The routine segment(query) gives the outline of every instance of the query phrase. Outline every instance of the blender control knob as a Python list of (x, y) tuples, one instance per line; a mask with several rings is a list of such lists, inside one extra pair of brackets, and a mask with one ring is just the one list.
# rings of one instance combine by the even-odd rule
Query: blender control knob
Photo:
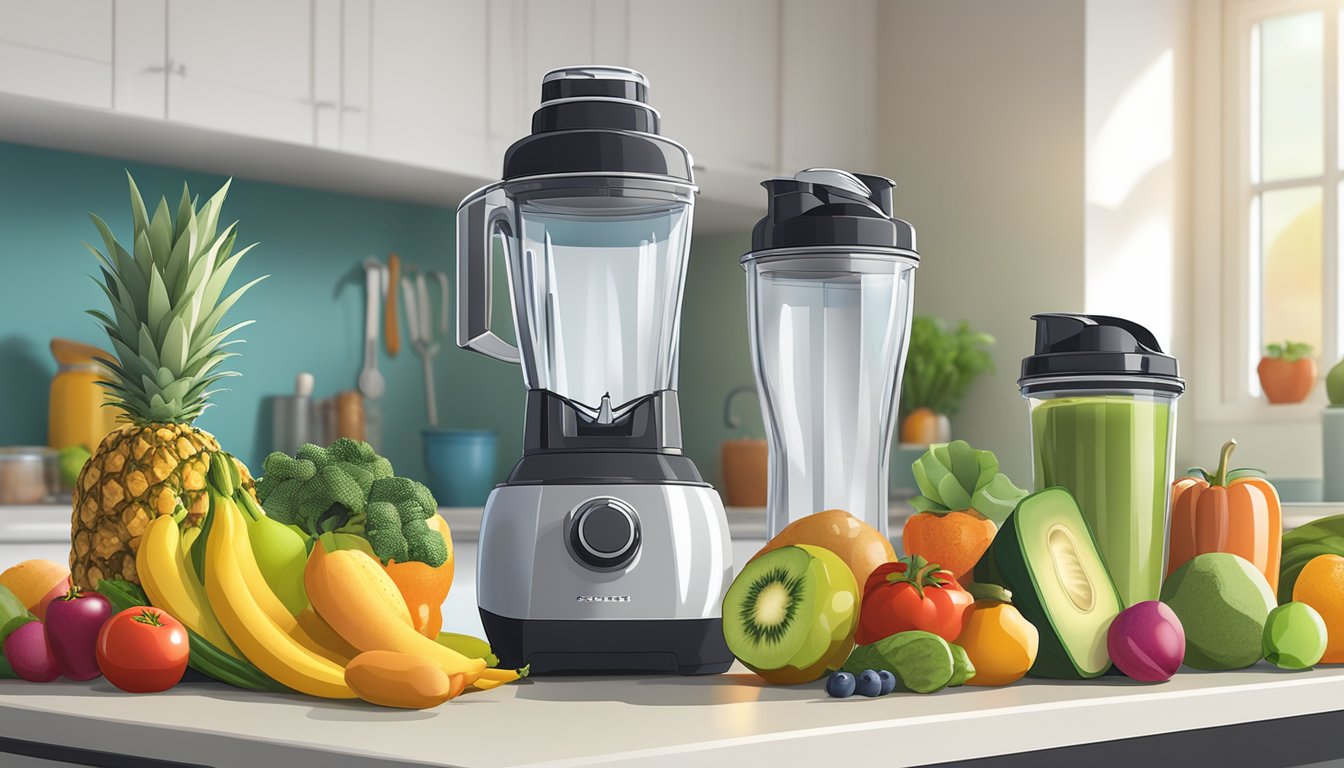
[(638, 516), (633, 508), (624, 501), (609, 497), (589, 500), (577, 508), (572, 514), (569, 532), (570, 550), (583, 565), (596, 569), (607, 570), (619, 568), (629, 563), (637, 553), (640, 543), (640, 528)]

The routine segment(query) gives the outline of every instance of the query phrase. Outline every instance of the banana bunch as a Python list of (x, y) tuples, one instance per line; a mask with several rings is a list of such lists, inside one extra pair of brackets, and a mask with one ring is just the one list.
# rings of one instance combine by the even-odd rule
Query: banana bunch
[(303, 628), (266, 579), (255, 555), (241, 511), (234, 499), (239, 479), (233, 462), (219, 454), (213, 458), (208, 480), (210, 507), (208, 529), (201, 535), (205, 537), (203, 564), (205, 592), (210, 604), (229, 638), (248, 660), (269, 676), (293, 690), (324, 698), (344, 699), (355, 698), (355, 694), (344, 681), (344, 668), (349, 659), (342, 656), (339, 650), (322, 646)]
[(242, 487), (235, 463), (222, 453), (213, 458), (206, 482), (210, 508), (202, 526), (183, 530), (178, 526), (186, 510), (155, 519), (143, 535), (136, 564), (145, 593), (141, 597), (133, 585), (104, 581), (102, 590), (117, 606), (150, 603), (178, 618), (191, 634), (191, 666), (219, 680), (253, 690), (291, 690), (325, 698), (348, 699), (357, 697), (389, 706), (427, 707), (457, 696), (466, 689), (485, 690), (519, 679), (526, 671), (487, 669), (488, 645), (470, 636), (441, 633), (437, 641), (418, 633), (397, 586), (375, 558), (336, 535), (324, 534), (309, 553), (307, 540), (293, 528), (266, 516)]
[(1317, 520), (1284, 533), (1282, 539), (1282, 551), (1278, 598), (1281, 603), (1291, 601), (1294, 586), (1300, 572), (1311, 559), (1323, 554), (1344, 555), (1344, 515), (1336, 515)]

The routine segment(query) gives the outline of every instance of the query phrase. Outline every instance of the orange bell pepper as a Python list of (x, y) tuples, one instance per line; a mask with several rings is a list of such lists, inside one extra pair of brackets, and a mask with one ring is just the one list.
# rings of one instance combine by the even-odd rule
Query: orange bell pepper
[(437, 568), (415, 561), (400, 563), (391, 560), (384, 569), (400, 591), (408, 607), (415, 630), (432, 639), (437, 637), (442, 627), (442, 604), (450, 590), (454, 576), (454, 559), (451, 535), (449, 527), (442, 517), (436, 514), (427, 519), (426, 524), (443, 535), (448, 551), (448, 556), (445, 562)]
[(1189, 471), (1193, 474), (1173, 483), (1167, 576), (1196, 555), (1212, 552), (1225, 552), (1241, 556), (1264, 574), (1272, 590), (1277, 594), (1282, 540), (1282, 510), (1277, 492), (1258, 470), (1246, 469), (1228, 470), (1228, 463), (1237, 441), (1229, 440), (1223, 447), (1217, 471), (1212, 475), (1197, 467)]

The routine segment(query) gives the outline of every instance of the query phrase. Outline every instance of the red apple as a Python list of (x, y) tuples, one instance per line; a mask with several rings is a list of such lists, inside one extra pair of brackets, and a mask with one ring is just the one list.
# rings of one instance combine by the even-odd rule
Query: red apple
[(39, 621), (45, 621), (48, 605), (54, 600), (64, 596), (69, 592), (71, 585), (70, 578), (68, 577), (54, 585), (51, 590), (41, 597), (37, 603), (30, 610), (37, 617)]

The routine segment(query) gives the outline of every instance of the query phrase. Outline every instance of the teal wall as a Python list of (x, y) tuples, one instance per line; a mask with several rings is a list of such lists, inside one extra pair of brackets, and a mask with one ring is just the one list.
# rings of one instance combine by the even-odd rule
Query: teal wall
[[(235, 179), (224, 212), (224, 221), (239, 221), (239, 243), (258, 242), (234, 276), (271, 275), (236, 304), (229, 317), (257, 321), (242, 332), (241, 357), (230, 362), (242, 376), (230, 380), (198, 424), (256, 469), (270, 446), (263, 398), (291, 392), (297, 371), (313, 372), (319, 397), (354, 387), (362, 363), (363, 257), (397, 252), (405, 261), (452, 271), (453, 213), (447, 210)], [(80, 241), (98, 242), (88, 211), (106, 218), (119, 239), (128, 236), (130, 221), (124, 170), (130, 170), (146, 198), (166, 195), (175, 202), (184, 181), (204, 197), (215, 190), (223, 177), (106, 158), (0, 143), (0, 405), (0, 445), (45, 443), (48, 387), (56, 368), (46, 347), (53, 335), (106, 346), (96, 323), (82, 312), (106, 301), (88, 277), (97, 266)], [(747, 345), (744, 280), (737, 260), (748, 242), (745, 237), (697, 237), (688, 272), (683, 318), (681, 378), (684, 435), (688, 452), (711, 481), (718, 483), (718, 444), (729, 432), (722, 422), (722, 399), (733, 386), (753, 383)], [(435, 367), (441, 425), (499, 432), (497, 477), (505, 475), (521, 450), (523, 391), (518, 369), (462, 350), (444, 339)], [(420, 362), (403, 336), (402, 354), (392, 360), (379, 348), (388, 390), (383, 398), (384, 452), (403, 473), (424, 478), (419, 432), (424, 423), (424, 394)], [(737, 405), (752, 431), (760, 436), (760, 418), (753, 398), (742, 398)], [(497, 312), (509, 307), (502, 278), (497, 286)]]

